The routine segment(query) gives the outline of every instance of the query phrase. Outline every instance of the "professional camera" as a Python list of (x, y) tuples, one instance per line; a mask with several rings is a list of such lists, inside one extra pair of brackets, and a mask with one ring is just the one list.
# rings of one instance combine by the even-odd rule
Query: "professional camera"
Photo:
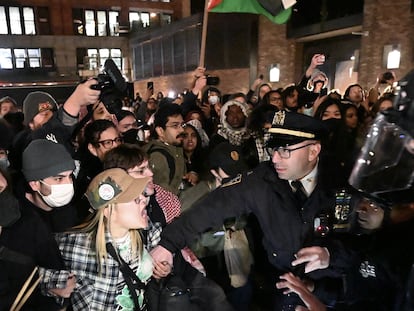
[(112, 59), (107, 59), (104, 64), (104, 69), (102, 74), (99, 74), (95, 79), (99, 82), (91, 87), (93, 89), (102, 91), (99, 99), (105, 106), (108, 111), (113, 114), (118, 115), (122, 108), (122, 98), (127, 97), (133, 99), (133, 90), (132, 83), (126, 82), (118, 68)]

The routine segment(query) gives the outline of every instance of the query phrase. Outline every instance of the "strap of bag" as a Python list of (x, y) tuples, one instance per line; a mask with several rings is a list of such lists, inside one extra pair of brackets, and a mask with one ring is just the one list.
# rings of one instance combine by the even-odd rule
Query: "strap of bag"
[(175, 174), (175, 162), (174, 158), (168, 151), (164, 149), (152, 146), (147, 150), (147, 154), (149, 155), (154, 152), (158, 152), (162, 154), (163, 154), (166, 159), (170, 170), (169, 173), (169, 184), (171, 184)]
[(137, 289), (140, 290), (145, 288), (145, 284), (141, 281), (130, 267), (122, 258), (122, 257), (118, 255), (114, 248), (112, 243), (107, 242), (106, 246), (108, 253), (119, 263), (119, 267), (122, 274), (124, 278), (135, 306), (134, 310), (140, 310), (137, 293), (136, 292)]

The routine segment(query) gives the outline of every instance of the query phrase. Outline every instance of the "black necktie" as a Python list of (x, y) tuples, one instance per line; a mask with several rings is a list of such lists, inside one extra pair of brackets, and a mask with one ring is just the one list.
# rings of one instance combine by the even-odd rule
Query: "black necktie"
[(306, 202), (307, 198), (307, 196), (304, 188), (302, 183), (298, 180), (296, 180), (291, 182), (291, 185), (294, 189), (294, 194), (296, 198), (301, 205), (301, 206)]

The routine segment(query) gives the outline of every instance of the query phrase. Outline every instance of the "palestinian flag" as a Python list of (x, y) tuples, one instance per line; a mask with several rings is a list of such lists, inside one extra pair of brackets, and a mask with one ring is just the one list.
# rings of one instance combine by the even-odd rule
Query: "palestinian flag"
[(209, 0), (208, 7), (208, 11), (216, 13), (247, 13), (260, 14), (266, 16), (268, 19), (277, 24), (285, 24), (289, 19), (291, 15), (292, 11), (292, 7), (296, 2), (296, 0)]

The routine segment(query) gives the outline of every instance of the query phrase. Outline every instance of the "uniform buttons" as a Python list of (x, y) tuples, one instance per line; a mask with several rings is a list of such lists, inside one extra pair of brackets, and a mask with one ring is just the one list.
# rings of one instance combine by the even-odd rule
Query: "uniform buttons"
[(277, 257), (277, 253), (275, 252), (273, 252), (272, 255), (273, 257)]

